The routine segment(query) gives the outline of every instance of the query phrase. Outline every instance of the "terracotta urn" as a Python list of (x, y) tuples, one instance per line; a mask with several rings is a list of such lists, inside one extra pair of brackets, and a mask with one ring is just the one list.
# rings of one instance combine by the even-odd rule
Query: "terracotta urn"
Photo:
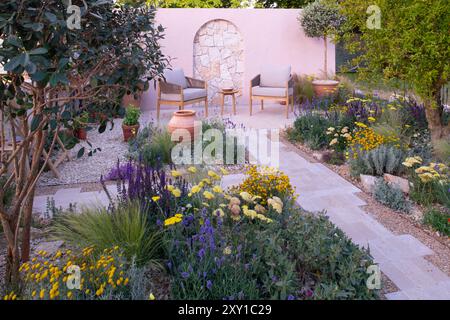
[(195, 139), (194, 138), (195, 125), (196, 117), (196, 111), (192, 110), (181, 110), (174, 112), (172, 117), (168, 124), (168, 131), (171, 135), (176, 129), (185, 129), (190, 132), (191, 140)]
[(122, 124), (122, 127), (124, 139), (125, 142), (129, 142), (128, 141), (136, 136), (139, 130), (140, 125), (138, 122), (138, 124), (131, 126), (129, 126)]
[(312, 82), (316, 96), (321, 97), (329, 95), (335, 92), (339, 83), (339, 81), (331, 80), (315, 80)]

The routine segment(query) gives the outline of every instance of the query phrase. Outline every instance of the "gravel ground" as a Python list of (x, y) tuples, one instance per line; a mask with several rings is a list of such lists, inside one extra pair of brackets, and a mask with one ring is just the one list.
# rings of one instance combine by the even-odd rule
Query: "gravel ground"
[[(79, 183), (98, 182), (101, 175), (107, 174), (111, 168), (115, 166), (118, 159), (125, 160), (125, 155), (127, 151), (127, 143), (123, 142), (123, 138), (121, 126), (122, 119), (114, 119), (114, 126), (112, 130), (109, 124), (105, 132), (99, 134), (97, 128), (88, 131), (88, 139), (93, 148), (102, 148), (90, 157), (87, 154), (90, 148), (86, 142), (83, 142), (69, 151), (70, 161), (63, 162), (58, 168), (60, 175), (60, 179), (56, 178), (51, 171), (43, 173), (37, 185), (42, 186), (63, 185)], [(77, 159), (77, 153), (82, 147), (86, 147), (84, 156)]]
[[(404, 234), (410, 234), (434, 251), (434, 255), (427, 256), (426, 259), (435, 265), (445, 273), (450, 276), (450, 237), (441, 236), (420, 222), (420, 218), (424, 209), (415, 205), (412, 215), (404, 214), (395, 211), (381, 204), (372, 198), (371, 194), (364, 192), (356, 194), (368, 204), (363, 207), (365, 211), (392, 232), (397, 235)], [(337, 173), (350, 182), (362, 190), (362, 185), (358, 180), (351, 177), (347, 165), (338, 166), (322, 163), (326, 166)], [(307, 155), (307, 160), (311, 160), (313, 151), (300, 143), (291, 143), (282, 135), (282, 142), (292, 146), (292, 150), (302, 155)], [(312, 162), (318, 162), (317, 160)]]

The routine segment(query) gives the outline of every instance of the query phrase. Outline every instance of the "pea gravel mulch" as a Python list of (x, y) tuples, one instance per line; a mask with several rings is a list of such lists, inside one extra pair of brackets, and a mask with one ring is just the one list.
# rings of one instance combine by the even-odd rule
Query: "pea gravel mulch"
[[(63, 162), (58, 168), (60, 175), (59, 179), (50, 171), (43, 173), (38, 182), (38, 186), (66, 185), (70, 184), (98, 182), (101, 175), (107, 174), (116, 164), (118, 160), (122, 161), (126, 161), (125, 157), (128, 147), (127, 143), (123, 141), (123, 135), (121, 125), (122, 119), (114, 119), (114, 126), (108, 123), (108, 127), (101, 135), (95, 125), (87, 134), (88, 140), (91, 144), (93, 148), (98, 148), (102, 149), (91, 156), (88, 155), (90, 148), (87, 142), (82, 142), (69, 151), (69, 156), (71, 160)], [(77, 158), (78, 151), (83, 147), (85, 148), (85, 153), (81, 158)]]

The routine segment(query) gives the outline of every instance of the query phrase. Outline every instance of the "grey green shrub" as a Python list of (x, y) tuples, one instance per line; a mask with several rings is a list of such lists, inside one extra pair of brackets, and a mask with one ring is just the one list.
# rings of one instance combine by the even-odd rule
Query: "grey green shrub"
[(368, 151), (363, 151), (359, 153), (357, 159), (350, 159), (350, 168), (352, 176), (358, 176), (361, 174), (365, 174), (381, 176), (386, 173), (397, 175), (401, 174), (404, 169), (402, 163), (405, 157), (405, 152), (402, 150), (393, 146), (383, 145), (379, 147)]
[(404, 194), (401, 189), (394, 185), (392, 185), (386, 182), (381, 178), (376, 181), (373, 191), (373, 195), (374, 199), (392, 209), (398, 211), (409, 213), (411, 209), (411, 204)]

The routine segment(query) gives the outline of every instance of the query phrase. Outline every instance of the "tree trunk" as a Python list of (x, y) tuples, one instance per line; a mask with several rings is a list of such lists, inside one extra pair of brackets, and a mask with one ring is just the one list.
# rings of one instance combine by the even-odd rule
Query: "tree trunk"
[(19, 275), (20, 260), (20, 256), (18, 244), (14, 232), (15, 228), (15, 224), (12, 222), (9, 223), (5, 221), (1, 221), (3, 226), (8, 245), (6, 257), (5, 282), (7, 288), (17, 288), (19, 285), (20, 276)]
[(328, 79), (328, 71), (327, 54), (327, 38), (328, 37), (324, 36), (324, 67), (324, 71), (325, 79)]
[(425, 111), (426, 116), (429, 130), (430, 130), (431, 138), (433, 144), (438, 140), (448, 135), (449, 131), (449, 125), (445, 126), (442, 121), (443, 109), (440, 100), (440, 91), (438, 90), (435, 96), (431, 99), (424, 99)]

